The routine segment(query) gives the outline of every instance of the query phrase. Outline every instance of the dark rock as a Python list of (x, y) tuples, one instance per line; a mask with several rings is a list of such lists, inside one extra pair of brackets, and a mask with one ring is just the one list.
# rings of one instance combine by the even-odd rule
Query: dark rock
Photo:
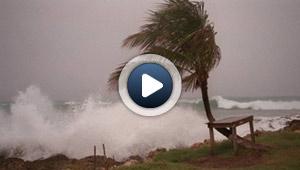
[(143, 158), (138, 155), (133, 155), (135, 156), (131, 156), (126, 160), (135, 160), (140, 163), (144, 162), (143, 161)]
[(122, 165), (123, 166), (130, 166), (140, 163), (136, 160), (129, 160), (125, 161)]
[(17, 158), (8, 158), (4, 160), (1, 160), (0, 165), (0, 170), (26, 170), (26, 166), (24, 160)]
[(288, 121), (288, 126), (284, 128), (285, 130), (298, 131), (300, 130), (300, 120), (293, 120), (289, 122)]
[(168, 151), (164, 148), (159, 148), (153, 151), (150, 151), (147, 156), (148, 159), (152, 159), (159, 153)]
[(189, 148), (196, 149), (202, 147), (204, 144), (201, 142), (197, 142), (199, 143), (195, 143)]
[(52, 156), (44, 160), (45, 161), (65, 161), (70, 160), (68, 157), (62, 154), (59, 154)]
[[(121, 163), (111, 158), (107, 158), (104, 156), (96, 156), (96, 165), (100, 167), (111, 167), (120, 165)], [(94, 162), (94, 158), (95, 160), (94, 156), (90, 156), (79, 160), (81, 163), (86, 164), (92, 164), (93, 166)]]
[(210, 140), (209, 139), (205, 139), (203, 142), (203, 144), (207, 145), (210, 144)]
[(26, 162), (27, 169), (30, 170), (43, 170), (62, 169), (66, 169), (63, 167), (67, 167), (71, 162), (71, 159), (67, 158), (65, 155), (59, 154), (50, 157), (46, 159), (35, 160), (35, 161), (30, 162)]

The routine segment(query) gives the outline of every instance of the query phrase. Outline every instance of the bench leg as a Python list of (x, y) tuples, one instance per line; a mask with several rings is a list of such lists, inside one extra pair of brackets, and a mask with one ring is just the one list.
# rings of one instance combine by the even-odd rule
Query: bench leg
[(233, 144), (233, 135), (232, 135), (233, 133), (233, 128), (230, 128), (231, 137), (232, 137), (231, 140), (232, 146)]
[(251, 139), (254, 144), (255, 142), (255, 136), (254, 132), (253, 121), (250, 121), (249, 123), (250, 127)]
[(238, 148), (236, 138), (237, 133), (236, 132), (236, 127), (233, 127), (232, 130), (232, 139), (234, 151), (235, 154), (237, 154)]
[(213, 149), (214, 151), (214, 132), (212, 127), (209, 127), (210, 139), (210, 146), (211, 144), (210, 151), (211, 155), (215, 154), (214, 153)]

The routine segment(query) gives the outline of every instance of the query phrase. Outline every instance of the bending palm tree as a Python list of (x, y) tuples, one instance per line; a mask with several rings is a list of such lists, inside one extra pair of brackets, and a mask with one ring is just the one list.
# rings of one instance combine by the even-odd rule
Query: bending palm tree
[[(187, 0), (169, 0), (162, 4), (158, 12), (152, 11), (149, 20), (148, 18), (149, 23), (141, 27), (141, 31), (128, 37), (124, 42), (123, 46), (134, 47), (139, 47), (143, 53), (155, 53), (166, 57), (172, 61), (182, 73), (183, 77), (183, 85), (185, 86), (185, 90), (195, 90), (199, 88), (203, 89), (202, 94), (206, 112), (209, 121), (214, 121), (214, 117), (211, 113), (207, 92), (207, 84), (208, 74), (218, 63), (220, 59), (219, 47), (215, 43), (215, 33), (212, 26), (208, 21), (203, 2), (198, 2), (192, 3)], [(123, 63), (111, 76), (110, 81), (111, 84), (117, 84), (118, 77), (123, 67), (127, 63)]]
[[(207, 13), (204, 9), (204, 2), (191, 2), (188, 0), (166, 0), (160, 7), (158, 11), (152, 11), (148, 20), (148, 24), (142, 26), (140, 32), (139, 32), (128, 37), (124, 42), (123, 46), (130, 47), (130, 48), (137, 47), (144, 53), (152, 53), (161, 55), (166, 57), (174, 63), (182, 74), (182, 79), (185, 90), (196, 90), (200, 88), (202, 93), (202, 97), (207, 117), (211, 123), (215, 120), (211, 112), (207, 88), (207, 81), (209, 77), (209, 72), (218, 65), (221, 57), (219, 48), (215, 42), (215, 33), (212, 24), (209, 22)], [(112, 73), (109, 82), (112, 84), (116, 85), (121, 71), (126, 63), (124, 63)], [(216, 129), (225, 136), (230, 137), (231, 131), (225, 128)]]

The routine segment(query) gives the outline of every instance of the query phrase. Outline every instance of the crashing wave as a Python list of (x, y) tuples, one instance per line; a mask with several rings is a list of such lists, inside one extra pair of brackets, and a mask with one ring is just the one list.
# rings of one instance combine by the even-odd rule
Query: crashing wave
[[(99, 97), (90, 97), (82, 103), (71, 112), (55, 108), (53, 102), (37, 87), (32, 86), (23, 92), (20, 92), (10, 107), (11, 113), (8, 114), (0, 110), (0, 153), (5, 150), (9, 156), (22, 158), (28, 160), (33, 160), (47, 157), (57, 154), (63, 154), (73, 158), (81, 158), (92, 154), (92, 149), (94, 145), (100, 146), (105, 143), (108, 156), (121, 160), (131, 155), (142, 155), (157, 148), (163, 147), (168, 149), (173, 148), (187, 146), (205, 139), (209, 138), (208, 130), (205, 124), (207, 120), (204, 113), (200, 112), (192, 107), (185, 107), (177, 106), (168, 113), (160, 116), (149, 119), (134, 114), (130, 111), (120, 102), (104, 105), (99, 102)], [(292, 117), (257, 117), (255, 120), (255, 129), (264, 130), (276, 130), (282, 128)], [(244, 134), (249, 133), (249, 126), (238, 128), (239, 134)], [(224, 139), (224, 137), (217, 133), (216, 140)], [(299, 114), (296, 118), (300, 118)]]
[[(188, 146), (196, 142), (207, 138), (207, 130), (204, 125), (206, 118), (199, 116), (198, 112), (192, 109), (175, 107), (171, 113), (150, 119), (146, 119), (131, 112), (122, 103), (118, 102), (103, 105), (99, 100), (99, 97), (89, 97), (71, 112), (63, 110), (57, 110), (54, 106), (53, 102), (37, 87), (31, 86), (23, 92), (20, 92), (11, 106), (11, 113), (0, 112), (0, 151), (6, 151), (8, 156), (19, 157), (28, 160), (34, 160), (47, 157), (60, 153), (75, 158), (81, 158), (92, 154), (92, 149), (94, 145), (100, 146), (105, 143), (108, 156), (113, 157), (120, 160), (129, 156), (138, 154), (142, 155), (158, 147), (173, 148), (181, 146)], [(183, 112), (187, 112), (189, 114), (182, 115)], [(22, 150), (20, 154), (15, 153)], [(198, 125), (203, 123), (203, 127)]]

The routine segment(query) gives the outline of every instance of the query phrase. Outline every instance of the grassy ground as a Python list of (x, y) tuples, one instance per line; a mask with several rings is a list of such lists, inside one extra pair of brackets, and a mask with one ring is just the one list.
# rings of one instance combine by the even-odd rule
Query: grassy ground
[(208, 145), (197, 149), (176, 149), (161, 153), (160, 153), (154, 157), (153, 161), (132, 166), (118, 168), (118, 170), (165, 170), (169, 169), (176, 170), (217, 169), (258, 170), (272, 170), (276, 169), (299, 170), (300, 168), (300, 133), (283, 131), (284, 132), (276, 132), (263, 134), (263, 135), (256, 138), (258, 143), (259, 143), (271, 146), (270, 150), (264, 153), (260, 153), (243, 149), (239, 149), (238, 155), (234, 155), (231, 143), (227, 141), (222, 142), (217, 145), (215, 150), (216, 152), (214, 156), (210, 156)]

